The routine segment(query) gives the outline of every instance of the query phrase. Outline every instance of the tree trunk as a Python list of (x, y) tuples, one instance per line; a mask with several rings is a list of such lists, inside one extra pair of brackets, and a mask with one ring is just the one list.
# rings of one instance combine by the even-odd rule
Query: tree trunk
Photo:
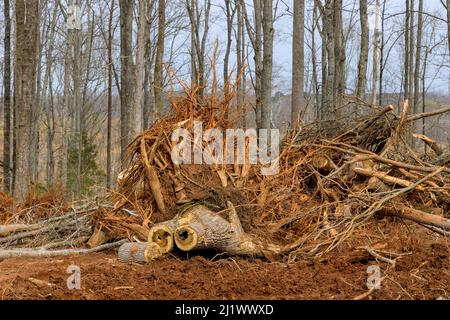
[(263, 27), (263, 60), (262, 85), (262, 99), (261, 122), (261, 127), (264, 129), (271, 129), (271, 109), (272, 87), (272, 78), (273, 56), (273, 37), (274, 33), (273, 24), (273, 4), (272, 0), (264, 0), (262, 27)]
[(323, 26), (326, 39), (325, 43), (327, 56), (327, 72), (325, 88), (324, 101), (324, 105), (322, 109), (323, 115), (322, 119), (329, 120), (334, 119), (336, 114), (335, 103), (335, 94), (336, 90), (335, 81), (335, 37), (334, 39), (335, 34), (333, 28), (333, 22), (334, 12), (333, 1), (327, 0), (324, 11), (325, 15), (323, 18)]
[(5, 21), (4, 52), (4, 58), (3, 97), (4, 115), (3, 158), (3, 183), (4, 191), (8, 193), (11, 191), (11, 174), (12, 170), (11, 161), (11, 134), (12, 130), (11, 123), (11, 54), (11, 28), (10, 5), (10, 0), (4, 0), (4, 6), (3, 8)]
[(383, 0), (383, 6), (381, 14), (381, 34), (380, 53), (379, 74), (379, 96), (378, 103), (381, 107), (383, 104), (383, 87), (384, 65), (384, 59), (385, 37), (385, 24), (386, 4), (386, 0)]
[(358, 67), (357, 96), (360, 100), (364, 101), (365, 97), (367, 78), (368, 50), (369, 52), (369, 28), (368, 24), (367, 1), (365, 0), (360, 0), (360, 22), (361, 28), (360, 47), (360, 51)]
[(342, 0), (334, 0), (334, 12), (333, 21), (335, 53), (335, 82), (334, 80), (335, 86), (334, 93), (336, 116), (340, 115), (343, 104), (343, 100), (345, 92), (345, 46), (343, 36)]
[(423, 0), (419, 0), (418, 17), (417, 35), (416, 54), (415, 66), (414, 77), (414, 90), (413, 107), (412, 109), (414, 114), (419, 113), (419, 102), (420, 84), (419, 80), (420, 80), (421, 53), (422, 42), (423, 20)]
[(379, 27), (378, 27), (380, 12), (380, 5), (379, 0), (376, 0), (376, 11), (375, 20), (374, 39), (373, 60), (372, 83), (372, 94), (371, 105), (373, 109), (376, 105), (377, 99), (377, 87), (378, 65), (378, 58), (379, 36)]
[(226, 50), (224, 56), (223, 77), (224, 81), (224, 85), (226, 86), (228, 81), (229, 73), (228, 69), (229, 65), (229, 59), (231, 50), (232, 40), (232, 36), (234, 16), (236, 11), (234, 11), (236, 10), (231, 8), (231, 0), (225, 0), (225, 6), (227, 25), (227, 35)]
[(144, 103), (142, 115), (143, 119), (143, 130), (146, 130), (152, 122), (153, 118), (152, 114), (154, 110), (154, 93), (152, 80), (153, 78), (152, 76), (154, 52), (152, 49), (151, 30), (154, 4), (155, 0), (151, 0), (149, 5), (147, 5), (147, 14), (145, 36), (146, 40), (145, 57), (144, 94)]
[(133, 0), (120, 0), (120, 5), (121, 55), (121, 140), (121, 158), (124, 159), (125, 152), (128, 144), (133, 138), (135, 134), (135, 125), (134, 120), (135, 112), (133, 102), (134, 85), (133, 81), (134, 77), (133, 67), (132, 44), (132, 32), (133, 10)]
[(54, 49), (56, 26), (57, 10), (58, 8), (55, 4), (52, 14), (52, 21), (50, 26), (49, 45), (47, 49), (46, 58), (47, 63), (42, 90), (42, 97), (40, 101), (41, 106), (39, 108), (40, 110), (44, 109), (47, 104), (49, 108), (46, 108), (47, 128), (47, 153), (46, 176), (46, 182), (48, 187), (51, 187), (53, 184), (53, 143), (54, 131), (53, 118), (52, 116), (53, 112), (53, 108), (51, 104), (47, 100), (47, 89), (51, 83), (52, 62), (52, 58), (51, 56)]
[(404, 89), (404, 94), (403, 99), (405, 100), (409, 98), (409, 66), (410, 62), (409, 55), (410, 57), (409, 51), (410, 53), (409, 42), (410, 44), (409, 35), (410, 13), (410, 0), (405, 0), (405, 27), (404, 32), (405, 36), (404, 41), (405, 41), (404, 45), (405, 49), (404, 53), (405, 57), (404, 58), (405, 62), (404, 69), (404, 85), (403, 83)]
[(15, 32), (16, 36), (15, 47), (16, 62), (15, 69), (15, 76), (16, 86), (15, 95), (16, 125), (17, 123), (16, 173), (14, 193), (17, 198), (22, 199), (27, 195), (31, 181), (31, 174), (30, 170), (31, 166), (30, 160), (33, 149), (30, 145), (32, 140), (31, 124), (32, 116), (36, 101), (35, 97), (36, 87), (36, 67), (37, 33), (39, 29), (39, 20), (38, 13), (39, 1), (35, 0), (16, 0), (15, 5)]
[(143, 87), (144, 79), (144, 64), (145, 48), (146, 40), (145, 42), (146, 16), (146, 0), (139, 0), (139, 9), (137, 41), (136, 65), (135, 70), (135, 85), (134, 104), (134, 108), (136, 112), (136, 131), (140, 131), (141, 127), (142, 119), (140, 119), (142, 114)]
[(106, 183), (107, 189), (111, 189), (112, 183), (112, 85), (113, 69), (112, 71), (113, 63), (112, 49), (113, 41), (113, 18), (115, 1), (111, 0), (109, 17), (108, 32), (108, 87), (107, 126), (107, 168)]
[(302, 115), (305, 111), (304, 86), (304, 19), (305, 5), (304, 0), (294, 1), (293, 33), (292, 81), (291, 117), (291, 127), (296, 129), (300, 124)]
[(162, 115), (163, 109), (163, 101), (162, 97), (163, 83), (163, 67), (164, 45), (165, 25), (166, 21), (165, 12), (165, 0), (159, 0), (158, 5), (158, 36), (157, 43), (155, 64), (154, 77), (154, 84), (155, 106), (155, 115), (157, 120)]
[(408, 45), (409, 47), (409, 66), (408, 74), (409, 72), (408, 79), (408, 99), (411, 105), (413, 98), (413, 83), (414, 59), (415, 37), (414, 29), (415, 19), (415, 5), (414, 0), (410, 0), (410, 15), (409, 36), (409, 40), (410, 40)]

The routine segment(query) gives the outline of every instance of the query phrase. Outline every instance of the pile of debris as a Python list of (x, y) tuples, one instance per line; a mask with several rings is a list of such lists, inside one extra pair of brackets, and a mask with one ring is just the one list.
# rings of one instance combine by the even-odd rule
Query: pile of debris
[(408, 117), (409, 105), (405, 102), (400, 116), (395, 115), (393, 106), (373, 109), (365, 115), (351, 121), (345, 119), (328, 123), (316, 123), (292, 132), (284, 138), (279, 157), (280, 173), (270, 176), (260, 175), (260, 165), (234, 165), (220, 164), (206, 165), (174, 164), (170, 156), (174, 143), (171, 139), (172, 130), (181, 127), (192, 132), (194, 121), (202, 121), (205, 129), (218, 128), (223, 130), (233, 127), (238, 116), (229, 109), (232, 94), (225, 93), (221, 98), (213, 94), (200, 100), (193, 91), (186, 90), (184, 97), (172, 99), (173, 114), (161, 120), (137, 137), (129, 146), (126, 169), (120, 174), (115, 209), (128, 208), (136, 215), (125, 217), (127, 213), (112, 214), (103, 219), (101, 228), (116, 238), (125, 237), (139, 239), (146, 243), (124, 245), (121, 256), (124, 261), (143, 261), (177, 248), (185, 251), (205, 249), (232, 254), (273, 257), (284, 254), (291, 260), (301, 257), (316, 256), (334, 249), (348, 239), (357, 228), (363, 225), (376, 215), (394, 216), (414, 221), (444, 236), (449, 236), (450, 222), (448, 215), (450, 204), (450, 170), (445, 152), (436, 152), (431, 139), (418, 135), (414, 136), (428, 144), (435, 153), (417, 154), (408, 144), (412, 124), (414, 120), (450, 111), (446, 109)]
[[(227, 84), (221, 93), (214, 84), (210, 94), (199, 97), (198, 88), (186, 88), (184, 96), (171, 98), (171, 113), (137, 136), (128, 148), (123, 170), (118, 179), (118, 188), (110, 194), (110, 204), (99, 205), (98, 201), (75, 207), (60, 204), (46, 209), (48, 216), (41, 216), (38, 222), (25, 219), (42, 210), (29, 205), (20, 217), (6, 218), (0, 226), (0, 258), (20, 255), (33, 256), (46, 256), (95, 251), (121, 245), (118, 258), (122, 261), (146, 262), (170, 251), (212, 250), (222, 253), (266, 257), (273, 260), (281, 256), (290, 261), (303, 257), (314, 257), (330, 251), (345, 243), (357, 229), (370, 221), (375, 216), (389, 216), (412, 220), (446, 237), (450, 236), (450, 183), (449, 152), (424, 135), (413, 135), (430, 146), (431, 152), (419, 154), (410, 147), (412, 124), (419, 119), (450, 111), (446, 109), (417, 115), (409, 116), (409, 106), (406, 101), (399, 116), (394, 113), (393, 106), (369, 109), (356, 119), (345, 118), (331, 122), (318, 122), (290, 132), (283, 140), (278, 158), (279, 172), (274, 175), (261, 175), (262, 164), (252, 165), (247, 161), (242, 164), (176, 164), (172, 159), (172, 132), (180, 127), (192, 133), (195, 121), (201, 121), (205, 130), (212, 128), (223, 130), (236, 127), (241, 115), (233, 106), (235, 87)], [(247, 138), (245, 154), (248, 161), (250, 142)], [(86, 244), (90, 249), (66, 249)]]

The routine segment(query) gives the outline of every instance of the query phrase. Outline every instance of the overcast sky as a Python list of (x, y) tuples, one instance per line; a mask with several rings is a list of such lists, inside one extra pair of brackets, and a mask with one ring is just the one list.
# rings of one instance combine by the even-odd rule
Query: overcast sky
[[(275, 92), (279, 90), (286, 93), (290, 91), (292, 56), (292, 18), (288, 10), (291, 12), (293, 0), (279, 1), (278, 15), (282, 15), (276, 21), (275, 25), (276, 35), (275, 39), (277, 40), (274, 46), (274, 75), (277, 77), (273, 83), (278, 86), (274, 89)], [(442, 50), (437, 56), (431, 55), (427, 75), (427, 85), (430, 91), (434, 91), (447, 92), (449, 86), (448, 83), (450, 68), (448, 65), (448, 48), (444, 58)], [(387, 34), (394, 30), (401, 30), (400, 23), (404, 16), (395, 14), (403, 13), (405, 9), (404, 0), (386, 0), (386, 16), (391, 18), (385, 20)], [(387, 74), (392, 73), (393, 78), (397, 74), (401, 74), (401, 43), (398, 43), (394, 48), (390, 54), (387, 67)], [(424, 11), (442, 18), (446, 21), (446, 13), (442, 5), (439, 0), (424, 0)], [(355, 47), (358, 41), (355, 41), (355, 45), (347, 47), (347, 65), (352, 71), (356, 67), (359, 48)], [(225, 22), (223, 17), (217, 20), (214, 27), (212, 27), (212, 38), (224, 39)], [(349, 23), (350, 13), (354, 6), (358, 11), (358, 4), (354, 5), (354, 0), (344, 0), (344, 22), (347, 28)], [(437, 36), (444, 38), (446, 35), (446, 26), (445, 22), (441, 21), (436, 24)], [(375, 5), (372, 5), (369, 11), (373, 13), (370, 18), (371, 32), (371, 39), (373, 34)], [(356, 33), (359, 39), (359, 13), (355, 10)], [(387, 84), (385, 89), (387, 92), (391, 88), (396, 91), (399, 88), (394, 85), (399, 82), (392, 79), (393, 85)], [(311, 13), (312, 5), (312, 1), (306, 0), (307, 11)], [(310, 59), (311, 54), (310, 50), (306, 48), (306, 58)], [(444, 51), (447, 45), (445, 40), (442, 46)], [(369, 6), (375, 2), (369, 0)], [(220, 13), (220, 8), (215, 9)], [(352, 82), (348, 86), (353, 87)], [(349, 83), (354, 80), (348, 79)], [(320, 42), (318, 36), (316, 41)], [(287, 4), (289, 8), (285, 5), (283, 3)], [(320, 52), (318, 58), (320, 60)], [(371, 81), (369, 74), (369, 81)]]

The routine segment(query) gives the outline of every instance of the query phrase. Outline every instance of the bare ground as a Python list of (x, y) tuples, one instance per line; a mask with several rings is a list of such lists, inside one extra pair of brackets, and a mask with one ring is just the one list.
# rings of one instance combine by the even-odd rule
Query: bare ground
[[(352, 239), (337, 250), (319, 258), (290, 263), (215, 256), (188, 256), (181, 254), (158, 259), (145, 266), (120, 264), (117, 260), (115, 251), (95, 254), (47, 259), (9, 259), (0, 262), (0, 299), (352, 299), (367, 292), (367, 268), (371, 265), (379, 265), (384, 278), (380, 290), (375, 290), (365, 299), (423, 299), (450, 298), (450, 241), (419, 226), (398, 220), (394, 221), (384, 219), (359, 230)], [(365, 251), (357, 248), (363, 245), (402, 255), (396, 259), (395, 266), (385, 262), (379, 261)], [(67, 267), (75, 264), (81, 269), (81, 290), (67, 290)]]

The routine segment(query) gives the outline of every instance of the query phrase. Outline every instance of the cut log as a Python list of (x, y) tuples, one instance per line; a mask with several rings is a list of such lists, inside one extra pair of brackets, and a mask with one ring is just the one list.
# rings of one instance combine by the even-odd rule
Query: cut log
[(163, 253), (158, 245), (154, 243), (146, 243), (148, 242), (140, 243), (129, 242), (124, 244), (119, 248), (118, 255), (118, 260), (123, 263), (136, 263), (143, 264), (147, 263), (156, 258), (160, 257)]
[(174, 243), (173, 236), (177, 223), (175, 219), (156, 224), (150, 229), (148, 237), (148, 242), (157, 244), (160, 248), (163, 253), (172, 251), (174, 247)]
[(239, 219), (233, 205), (228, 201), (228, 209), (224, 212), (226, 217), (221, 216), (220, 214), (212, 211), (202, 204), (192, 207), (183, 214), (178, 220), (179, 227), (175, 230), (174, 237), (175, 242), (178, 248), (184, 251), (207, 249), (226, 253), (232, 255), (266, 256), (269, 254), (277, 254), (282, 252), (282, 248), (278, 246), (270, 244), (264, 245), (253, 237), (244, 232)]

